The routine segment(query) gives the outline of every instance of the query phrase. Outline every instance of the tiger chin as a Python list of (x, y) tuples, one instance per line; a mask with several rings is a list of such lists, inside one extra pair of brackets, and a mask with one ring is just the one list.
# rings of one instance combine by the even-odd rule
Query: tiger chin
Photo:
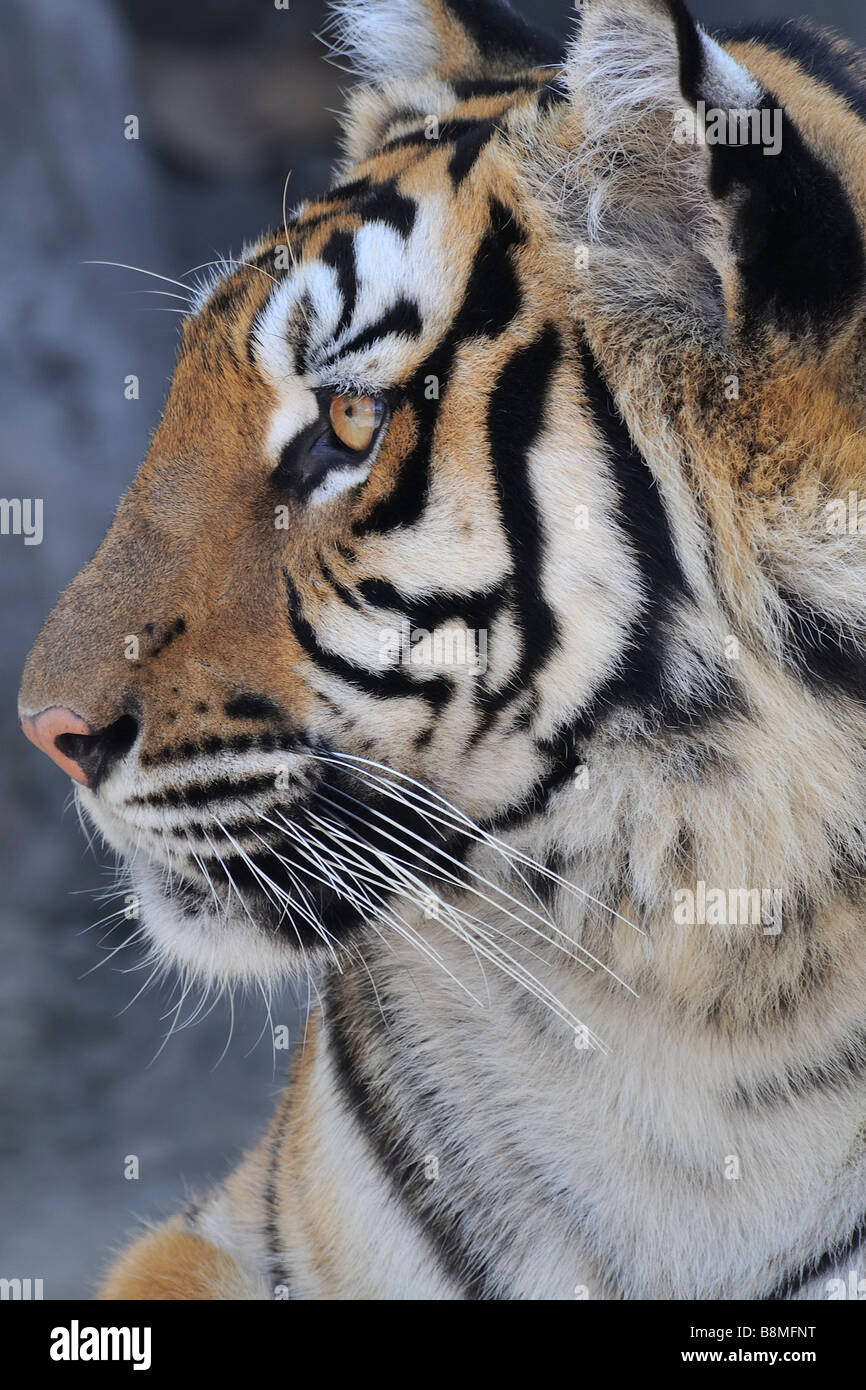
[(206, 981), (246, 983), (312, 972), (319, 1001), (271, 1126), (228, 1180), (134, 1242), (111, 1266), (99, 1294), (120, 1299), (820, 1299), (864, 1264), (866, 1221), (866, 710), (866, 546), (848, 506), (866, 484), (866, 59), (808, 22), (709, 37), (677, 0), (586, 0), (566, 52), (504, 5), (441, 0), (338, 0), (334, 47), (362, 79), (348, 97), (342, 164), (331, 187), (194, 289), (163, 421), (100, 549), (62, 596), (28, 659), (19, 703), (24, 732), (75, 780), (83, 812), (127, 863), (153, 956)]

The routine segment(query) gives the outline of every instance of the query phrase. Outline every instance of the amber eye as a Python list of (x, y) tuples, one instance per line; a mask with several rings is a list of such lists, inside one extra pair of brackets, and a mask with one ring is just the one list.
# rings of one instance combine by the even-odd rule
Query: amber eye
[(353, 451), (361, 452), (369, 448), (381, 418), (381, 403), (369, 396), (336, 395), (331, 399), (329, 413), (331, 426), (335, 434), (342, 444)]

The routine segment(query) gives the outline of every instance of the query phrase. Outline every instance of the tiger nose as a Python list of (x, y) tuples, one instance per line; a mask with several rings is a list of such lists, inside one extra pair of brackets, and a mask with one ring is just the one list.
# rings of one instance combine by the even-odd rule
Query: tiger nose
[(82, 785), (94, 788), (107, 774), (114, 762), (133, 745), (137, 732), (137, 722), (130, 715), (123, 716), (105, 729), (96, 731), (70, 709), (53, 705), (34, 716), (21, 716), (21, 727), (26, 736), (67, 774)]

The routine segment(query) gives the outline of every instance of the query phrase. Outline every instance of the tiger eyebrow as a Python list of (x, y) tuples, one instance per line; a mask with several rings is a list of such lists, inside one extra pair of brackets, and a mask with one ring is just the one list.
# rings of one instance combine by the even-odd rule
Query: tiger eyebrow
[(377, 341), (392, 334), (401, 334), (416, 339), (420, 337), (423, 329), (423, 324), (417, 303), (402, 295), (391, 308), (379, 319), (358, 333), (346, 343), (328, 353), (320, 362), (320, 367), (325, 368), (333, 365), (339, 358), (373, 345)]

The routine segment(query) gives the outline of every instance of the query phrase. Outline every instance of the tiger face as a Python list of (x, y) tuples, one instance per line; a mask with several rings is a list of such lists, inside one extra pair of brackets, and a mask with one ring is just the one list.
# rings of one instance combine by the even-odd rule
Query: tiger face
[[(801, 54), (707, 38), (675, 0), (588, 3), (566, 59), (506, 8), (437, 0), (346, 0), (337, 7), (341, 44), (367, 80), (352, 97), (338, 182), (198, 290), (153, 446), (99, 550), (61, 597), (27, 661), (19, 704), (25, 732), (76, 781), (82, 809), (128, 865), (155, 950), (200, 973), (242, 980), (292, 969), (309, 955), (331, 960), (365, 923), (401, 927), (400, 904), (450, 892), (479, 841), (496, 829), (537, 841), (553, 823), (560, 848), (586, 836), (586, 767), (594, 748), (686, 782), (750, 716), (762, 679), (799, 692), (804, 676), (844, 703), (860, 667), (825, 578), (832, 549), (856, 544), (819, 533), (820, 506), (863, 472), (864, 135), (851, 93), (866, 86), (852, 64), (845, 94), (811, 74)], [(783, 140), (775, 155), (750, 142), (710, 144), (694, 123), (699, 107), (781, 111)], [(732, 635), (746, 654), (733, 664), (726, 646)], [(596, 814), (617, 817), (611, 794)]]

